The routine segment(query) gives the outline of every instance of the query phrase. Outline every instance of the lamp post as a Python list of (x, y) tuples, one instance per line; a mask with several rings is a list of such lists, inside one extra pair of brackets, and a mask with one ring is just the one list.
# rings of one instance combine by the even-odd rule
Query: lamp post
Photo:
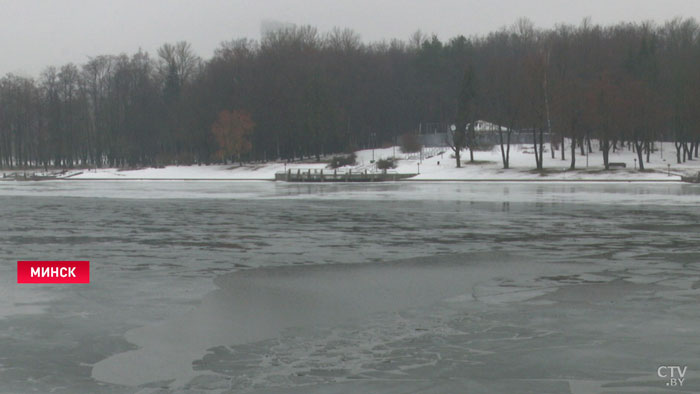
[(417, 163), (418, 170), (418, 174), (420, 174), (420, 163), (421, 162)]

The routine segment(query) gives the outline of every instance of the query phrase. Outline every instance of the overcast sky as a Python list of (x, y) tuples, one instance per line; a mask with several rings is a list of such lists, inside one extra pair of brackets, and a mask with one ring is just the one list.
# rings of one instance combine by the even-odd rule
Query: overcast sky
[(70, 62), (83, 63), (91, 56), (102, 54), (132, 53), (141, 48), (152, 53), (164, 42), (189, 41), (200, 56), (208, 59), (221, 41), (242, 37), (260, 38), (260, 21), (267, 19), (315, 26), (324, 32), (336, 26), (353, 28), (366, 41), (394, 38), (407, 39), (417, 28), (445, 39), (460, 34), (468, 35), (485, 33), (513, 23), (518, 17), (529, 17), (538, 27), (550, 27), (559, 22), (578, 24), (585, 16), (590, 16), (594, 23), (609, 24), (623, 20), (628, 21), (654, 20), (661, 22), (677, 16), (698, 18), (700, 14), (700, 0), (423, 0), (208, 0), (0, 0), (0, 75), (10, 72), (34, 77), (47, 65), (60, 65)]

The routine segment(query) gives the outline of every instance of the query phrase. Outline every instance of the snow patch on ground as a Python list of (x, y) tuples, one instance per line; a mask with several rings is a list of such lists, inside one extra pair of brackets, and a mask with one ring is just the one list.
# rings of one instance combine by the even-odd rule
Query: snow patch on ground
[(274, 180), (275, 173), (290, 169), (294, 172), (298, 169), (322, 169), (326, 167), (327, 163), (293, 163), (288, 165), (280, 162), (275, 162), (266, 164), (248, 165), (217, 165), (169, 166), (162, 168), (148, 168), (132, 170), (123, 170), (112, 168), (87, 170), (77, 175), (68, 176), (73, 179), (189, 179), (213, 180), (217, 179), (236, 180)]
[[(695, 160), (680, 164), (675, 164), (675, 148), (672, 143), (663, 143), (663, 156), (660, 150), (652, 154), (644, 172), (636, 171), (636, 153), (626, 150), (610, 153), (610, 162), (626, 163), (626, 169), (604, 171), (602, 155), (594, 146), (594, 152), (587, 156), (577, 153), (576, 162), (577, 170), (570, 171), (570, 149), (566, 150), (566, 160), (561, 160), (561, 151), (556, 151), (556, 158), (552, 160), (548, 145), (545, 149), (544, 171), (534, 171), (535, 165), (534, 154), (530, 145), (512, 145), (510, 153), (510, 169), (504, 170), (502, 166), (500, 147), (496, 146), (491, 151), (475, 151), (474, 156), (475, 162), (470, 164), (468, 150), (462, 152), (462, 167), (458, 169), (451, 148), (424, 148), (423, 153), (402, 153), (399, 147), (356, 151), (357, 163), (353, 166), (340, 167), (337, 171), (370, 172), (377, 171), (376, 162), (381, 159), (396, 158), (399, 164), (392, 172), (418, 174), (410, 180), (479, 180), (578, 181), (582, 180), (619, 181), (639, 180), (644, 181), (679, 181), (682, 174), (694, 174), (700, 171), (700, 160)], [(322, 170), (331, 171), (327, 163), (299, 162), (291, 163), (271, 162), (263, 164), (233, 165), (169, 166), (162, 168), (148, 168), (132, 170), (108, 169), (97, 169), (77, 171), (64, 175), (71, 179), (123, 179), (162, 180), (166, 179), (203, 180), (274, 180), (275, 173), (287, 171)]]

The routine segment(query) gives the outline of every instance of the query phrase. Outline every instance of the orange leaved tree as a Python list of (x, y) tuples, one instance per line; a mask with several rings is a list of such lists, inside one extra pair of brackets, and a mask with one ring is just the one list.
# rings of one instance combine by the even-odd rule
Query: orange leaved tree
[(251, 151), (252, 146), (250, 138), (255, 125), (250, 116), (246, 111), (237, 110), (229, 111), (224, 110), (220, 112), (217, 119), (212, 126), (212, 132), (220, 148), (215, 155), (224, 162), (235, 157), (240, 163), (243, 155)]

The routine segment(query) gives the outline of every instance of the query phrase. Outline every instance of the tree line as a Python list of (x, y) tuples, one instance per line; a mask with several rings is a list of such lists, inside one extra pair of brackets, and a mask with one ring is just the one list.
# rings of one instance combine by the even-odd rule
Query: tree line
[(410, 39), (366, 43), (352, 30), (335, 29), (325, 35), (306, 25), (266, 33), (260, 41), (240, 39), (222, 43), (209, 60), (200, 59), (186, 42), (162, 45), (154, 56), (146, 53), (95, 56), (84, 64), (49, 67), (35, 79), (9, 74), (0, 79), (0, 164), (4, 167), (125, 167), (241, 161), (293, 160), (393, 143), (402, 135), (415, 133), (419, 122), (438, 122), (456, 125), (452, 140), (457, 152), (472, 145), (474, 121), (481, 119), (506, 127), (499, 131), (504, 168), (508, 168), (511, 130), (531, 130), (537, 168), (542, 168), (544, 132), (551, 132), (558, 144), (568, 143), (567, 149), (559, 149), (563, 160), (567, 151), (574, 169), (577, 150), (591, 149), (590, 139), (597, 139), (607, 168), (609, 152), (625, 145), (637, 151), (641, 167), (659, 139), (675, 142), (677, 162), (697, 158), (700, 127), (700, 28), (694, 19), (674, 19), (663, 24), (637, 23), (598, 26), (585, 19), (579, 26), (561, 25), (551, 29), (537, 29), (527, 19), (483, 36), (458, 36), (445, 41), (416, 32)]

